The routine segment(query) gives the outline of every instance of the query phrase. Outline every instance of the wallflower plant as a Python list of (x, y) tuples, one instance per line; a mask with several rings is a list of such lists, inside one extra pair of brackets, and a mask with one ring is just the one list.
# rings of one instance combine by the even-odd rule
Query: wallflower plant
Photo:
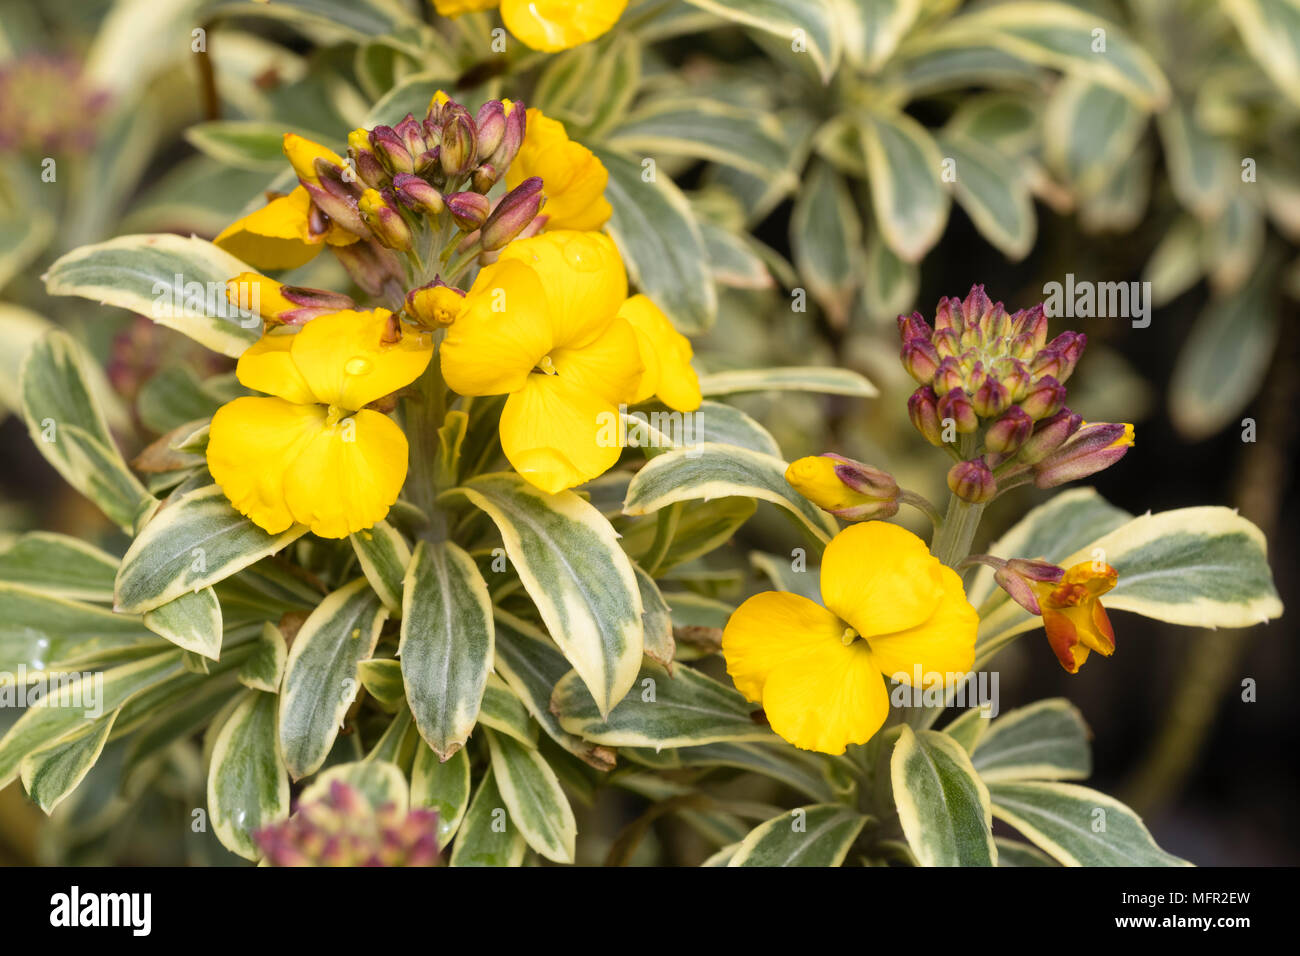
[[(709, 843), (706, 865), (995, 865), (1028, 860), (1066, 865), (1177, 865), (1128, 806), (1076, 782), (1091, 773), (1088, 725), (1069, 701), (969, 701), (996, 654), (1041, 626), (1057, 659), (1073, 675), (1090, 655), (1124, 654), (1127, 612), (1182, 625), (1242, 628), (1280, 615), (1262, 533), (1230, 508), (1204, 507), (1133, 516), (1084, 487), (1054, 493), (988, 543), (984, 509), (1004, 495), (1008, 508), (1142, 453), (1131, 424), (1086, 421), (1065, 388), (1088, 344), (1080, 332), (1049, 333), (1041, 305), (1010, 312), (980, 288), (899, 320), (901, 365), (917, 384), (908, 402), (881, 412), (924, 436), (950, 497), (937, 503), (901, 483), (902, 470), (833, 453), (797, 457), (729, 398), (741, 392), (831, 392), (856, 405), (879, 394), (860, 373), (805, 364), (771, 371), (698, 358), (689, 338), (716, 303), (712, 279), (686, 282), (708, 235), (717, 257), (753, 250), (719, 227), (701, 230), (676, 187), (642, 175), (635, 155), (586, 140), (627, 117), (570, 122), (511, 97), (507, 77), (462, 94), (402, 85), (401, 114), (359, 126), (330, 146), (286, 130), (280, 177), (209, 241), (163, 233), (122, 236), (67, 252), (45, 274), (48, 291), (132, 309), (236, 364), (203, 380), (207, 404), (178, 416), (128, 465), (105, 415), (87, 352), (69, 333), (50, 331), (25, 355), (19, 406), (37, 450), (130, 541), (114, 554), (68, 536), (31, 533), (0, 557), (0, 606), (20, 627), (0, 632), (0, 672), (59, 683), (0, 736), (0, 786), (17, 779), (45, 813), (75, 806), (87, 780), (119, 794), (201, 734), (204, 813), (226, 851), (267, 865), (595, 863), (582, 810), (617, 791), (678, 817)], [(495, 6), (510, 33), (534, 50), (620, 51), (623, 3), (432, 3), (462, 26)], [(719, 784), (739, 772), (777, 804), (736, 800)], [(216, 296), (158, 295), (155, 279), (171, 292), (192, 282)], [(607, 862), (626, 862), (635, 848), (620, 840)], [(1016, 834), (994, 838), (995, 817)]]

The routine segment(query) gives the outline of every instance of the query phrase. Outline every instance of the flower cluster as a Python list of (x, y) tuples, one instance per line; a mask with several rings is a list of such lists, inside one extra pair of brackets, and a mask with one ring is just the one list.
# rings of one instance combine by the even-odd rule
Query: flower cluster
[(94, 125), (87, 120), (102, 113), (109, 94), (91, 88), (83, 77), (80, 62), (70, 57), (29, 52), (0, 64), (0, 152), (25, 151), (41, 154), (86, 152), (95, 140)]
[(288, 820), (256, 830), (253, 836), (268, 865), (284, 867), (319, 866), (341, 867), (360, 866), (388, 866), (426, 867), (437, 865), (439, 853), (436, 841), (437, 813), (426, 808), (404, 812), (391, 802), (376, 809), (354, 788), (338, 780), (330, 781), (328, 793), (319, 799), (305, 801)]
[(1047, 341), (1047, 318), (1041, 304), (1008, 315), (1001, 303), (992, 303), (981, 286), (974, 286), (965, 300), (946, 298), (939, 303), (933, 327), (918, 313), (899, 317), (902, 363), (920, 386), (909, 399), (909, 414), (915, 427), (933, 445), (954, 449), (959, 460), (948, 472), (948, 488), (960, 498), (973, 503), (986, 503), (1003, 490), (1032, 480), (1039, 488), (1048, 488), (1095, 473), (1120, 459), (1133, 443), (1133, 426), (1119, 423), (1086, 423), (1066, 406), (1066, 382), (1072, 374), (1087, 343), (1085, 334), (1067, 331)]
[[(474, 114), (439, 91), (423, 118), (351, 133), (346, 160), (320, 144), (286, 134), (284, 150), (300, 186), (231, 225), (214, 240), (232, 254), (262, 269), (290, 269), (329, 247), (363, 290), (388, 306), (364, 309), (348, 294), (294, 286), (250, 270), (229, 279), (226, 297), (245, 314), (261, 314), (265, 334), (238, 360), (237, 377), (247, 387), (272, 396), (240, 398), (220, 408), (209, 431), (208, 460), (212, 476), (238, 510), (271, 534), (302, 524), (321, 537), (341, 537), (369, 527), (384, 517), (404, 487), (411, 449), (403, 430), (388, 416), (438, 353), (434, 377), (415, 386), (411, 395), (445, 409), (445, 389), (466, 397), (507, 395), (499, 425), (503, 453), (517, 472), (545, 492), (559, 492), (597, 477), (616, 463), (623, 448), (604, 438), (627, 406), (656, 398), (679, 412), (693, 411), (702, 401), (689, 342), (646, 295), (629, 295), (626, 269), (614, 241), (597, 231), (612, 214), (603, 194), (609, 176), (594, 154), (569, 138), (562, 124), (508, 100), (489, 100)], [(441, 422), (420, 420), (415, 427), (435, 431)]]

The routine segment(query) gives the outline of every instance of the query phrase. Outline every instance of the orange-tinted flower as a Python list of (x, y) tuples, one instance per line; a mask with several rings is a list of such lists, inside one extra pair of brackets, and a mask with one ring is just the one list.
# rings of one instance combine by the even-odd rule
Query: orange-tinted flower
[(1118, 579), (1118, 572), (1110, 565), (1085, 562), (1068, 568), (1059, 582), (1035, 584), (1033, 588), (1038, 599), (1048, 640), (1063, 667), (1070, 673), (1076, 673), (1092, 650), (1109, 657), (1115, 649), (1114, 632), (1099, 598), (1115, 586)]

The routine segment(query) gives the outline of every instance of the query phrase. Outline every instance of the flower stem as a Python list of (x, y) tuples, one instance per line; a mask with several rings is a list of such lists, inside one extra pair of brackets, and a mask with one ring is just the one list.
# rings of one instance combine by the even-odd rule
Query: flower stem
[(955, 568), (968, 556), (985, 505), (967, 502), (953, 494), (950, 498), (946, 516), (933, 537), (931, 551), (945, 565)]

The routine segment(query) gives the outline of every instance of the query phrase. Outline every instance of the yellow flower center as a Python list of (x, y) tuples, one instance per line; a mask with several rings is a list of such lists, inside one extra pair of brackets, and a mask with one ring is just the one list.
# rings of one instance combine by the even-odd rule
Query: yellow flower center
[(558, 375), (558, 369), (556, 368), (550, 355), (548, 354), (539, 361), (536, 368), (546, 374), (551, 375)]
[(343, 418), (349, 415), (349, 411), (335, 404), (328, 405), (326, 424), (328, 426), (332, 426), (336, 424)]
[(852, 644), (859, 636), (855, 630), (851, 627), (846, 627), (841, 637), (841, 641), (843, 645), (848, 646)]

